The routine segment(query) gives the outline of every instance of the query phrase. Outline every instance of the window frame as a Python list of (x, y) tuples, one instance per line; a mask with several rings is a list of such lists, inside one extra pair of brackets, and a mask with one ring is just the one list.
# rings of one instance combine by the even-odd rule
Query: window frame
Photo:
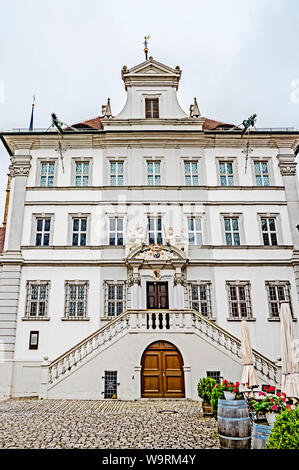
[[(197, 216), (187, 215), (187, 232), (188, 242), (189, 246), (203, 246), (204, 242), (204, 236), (203, 221), (203, 217), (201, 216)], [(192, 232), (195, 238), (193, 239), (195, 240), (197, 239), (196, 235), (199, 234), (201, 235), (201, 244), (195, 243), (195, 242), (191, 244), (190, 242), (189, 235)], [(201, 229), (199, 230), (201, 231), (196, 230), (196, 220), (199, 220)], [(193, 231), (191, 230), (189, 230), (189, 220), (192, 220), (193, 222)]]
[[(223, 236), (224, 246), (231, 247), (236, 247), (241, 246), (243, 241), (242, 220), (242, 214), (236, 214), (230, 213), (228, 214), (221, 214), (222, 222), (222, 226)], [(230, 222), (231, 230), (232, 228), (232, 219), (237, 219), (238, 221), (238, 231), (234, 231), (232, 230), (228, 232), (226, 229), (225, 224), (225, 219), (231, 219)], [(227, 244), (226, 233), (238, 233), (239, 237), (239, 244), (231, 243), (233, 244)], [(232, 241), (233, 239), (235, 237), (232, 237)]]
[[(144, 101), (144, 113), (145, 119), (159, 119), (160, 117), (160, 101), (159, 97), (155, 96), (145, 96)], [(157, 114), (158, 115), (154, 116), (155, 111), (156, 111), (152, 105), (151, 107), (150, 114), (152, 115), (148, 116), (147, 115), (148, 111), (147, 106), (147, 102), (152, 102), (150, 103), (157, 102)]]
[[(72, 320), (77, 321), (89, 319), (88, 314), (88, 297), (89, 281), (81, 280), (66, 280), (65, 283), (65, 294), (64, 311), (64, 315), (63, 320)], [(75, 315), (70, 315), (69, 303), (71, 303), (70, 292), (70, 288), (76, 286), (76, 293), (74, 303), (76, 304), (75, 309)], [(77, 314), (78, 310), (78, 303), (82, 301), (79, 296), (78, 290), (77, 288), (82, 286), (84, 287), (84, 297), (83, 302), (84, 306), (83, 307), (84, 311), (82, 316)]]
[[(286, 302), (289, 304), (292, 319), (294, 319), (292, 303), (291, 294), (291, 285), (290, 281), (279, 281), (274, 280), (270, 281), (265, 281), (265, 287), (267, 296), (268, 308), (269, 315), (267, 319), (270, 321), (280, 321), (280, 311), (281, 303)], [(271, 305), (275, 303), (278, 304), (278, 315), (276, 316), (273, 314)], [(284, 289), (284, 300), (279, 300), (278, 288), (281, 287)], [(271, 300), (270, 288), (275, 287), (276, 300)]]
[[(261, 239), (261, 242), (264, 247), (275, 246), (277, 246), (281, 244), (279, 225), (279, 215), (277, 214), (258, 214), (259, 218), (259, 227)], [(275, 225), (275, 231), (273, 231), (269, 230), (269, 220), (273, 218)], [(263, 218), (267, 220), (267, 231), (263, 231), (262, 226), (262, 222)], [(271, 243), (267, 244), (265, 244), (264, 240), (264, 236), (263, 236), (266, 232), (267, 236), (268, 234), (269, 242), (271, 241)], [(272, 244), (271, 234), (272, 234), (275, 233), (276, 235), (276, 244)]]
[[(108, 215), (108, 245), (111, 246), (124, 246), (125, 244), (125, 219), (124, 215)], [(111, 224), (111, 220), (114, 219), (115, 221), (115, 230), (111, 230), (110, 226)], [(112, 244), (111, 241), (111, 233), (114, 233), (115, 237), (115, 242), (117, 242), (117, 243)], [(118, 242), (118, 235), (120, 232), (122, 235), (122, 242), (120, 245)], [(121, 220), (122, 222), (122, 230), (118, 230), (117, 225), (118, 227), (118, 221)]]
[[(49, 320), (48, 309), (49, 299), (50, 281), (32, 280), (26, 280), (26, 295), (25, 310), (24, 319), (33, 320), (31, 321), (40, 320)], [(45, 285), (45, 298), (44, 302), (45, 306), (44, 315), (39, 315), (40, 305), (37, 309), (37, 315), (31, 315), (32, 295), (32, 286), (38, 286), (38, 296), (36, 300), (34, 298), (34, 303), (40, 304), (40, 287)]]
[[(229, 321), (241, 321), (245, 319), (246, 321), (255, 320), (252, 313), (251, 290), (251, 285), (250, 281), (226, 281), (226, 287), (228, 303), (228, 311), (229, 315), (227, 319)], [(231, 292), (230, 287), (236, 287), (237, 291), (237, 300), (233, 302), (237, 305), (238, 316), (233, 316), (233, 307), (231, 299)], [(241, 315), (240, 303), (246, 303), (246, 316)], [(240, 295), (239, 288), (244, 286), (245, 290), (245, 299), (240, 299)]]
[[(253, 157), (253, 155), (250, 159), (252, 175), (253, 186), (260, 187), (258, 188), (263, 188), (273, 186), (275, 181), (274, 176), (273, 170), (272, 159), (271, 157)], [(255, 162), (258, 163), (262, 164), (263, 163), (267, 163), (268, 169), (269, 182), (269, 186), (265, 186), (263, 185), (261, 186), (257, 185), (256, 179), (255, 168)]]
[[(125, 184), (125, 163), (124, 159), (115, 159), (109, 158), (108, 165), (108, 170), (109, 186), (114, 187), (123, 187)], [(115, 175), (111, 173), (111, 167), (112, 163), (116, 165), (116, 171)], [(116, 180), (116, 184), (112, 184), (111, 180), (112, 176), (115, 176)], [(122, 171), (121, 173), (118, 171), (120, 163), (121, 165), (122, 163)], [(122, 184), (119, 184), (119, 177), (122, 177)]]
[[(194, 159), (185, 157), (184, 159), (183, 157), (183, 167), (184, 181), (184, 185), (187, 187), (195, 187), (200, 186), (200, 171), (199, 169), (200, 163), (198, 158)], [(190, 175), (186, 175), (186, 164), (190, 164)], [(197, 172), (193, 175), (192, 167), (193, 163), (197, 165)], [(187, 176), (190, 176), (190, 184), (187, 184), (186, 179)], [(197, 184), (194, 184), (193, 181), (194, 176), (197, 176)]]
[[(40, 248), (45, 247), (49, 247), (53, 245), (53, 241), (54, 223), (55, 218), (54, 214), (46, 213), (38, 213), (40, 214), (34, 213), (36, 214), (32, 214), (32, 219), (31, 240), (31, 246), (34, 246)], [(36, 244), (36, 240), (37, 232), (44, 233), (44, 231), (37, 231), (37, 220), (40, 219), (50, 219), (50, 231), (45, 231), (49, 233), (49, 241), (48, 245), (38, 245)]]
[[(191, 281), (189, 282), (188, 283), (188, 291), (189, 305), (191, 309), (193, 309), (198, 312), (206, 318), (210, 320), (214, 318), (213, 316), (212, 307), (211, 288), (212, 284), (211, 281)], [(205, 287), (206, 291), (206, 300), (204, 299), (200, 299), (200, 287)], [(192, 297), (192, 287), (195, 287), (193, 286), (197, 287), (198, 299), (193, 300)], [(207, 315), (203, 314), (201, 305), (206, 303)], [(197, 301), (200, 307), (200, 311), (196, 309), (193, 304), (196, 303)]]
[[(93, 159), (90, 157), (73, 157), (72, 159), (71, 180), (71, 185), (77, 188), (79, 187), (86, 188), (91, 186), (92, 184), (92, 180), (91, 182), (92, 176), (92, 165)], [(81, 164), (84, 165), (84, 163), (88, 163), (88, 173), (86, 176), (83, 172), (82, 174), (82, 180), (84, 176), (88, 177), (88, 184), (86, 185), (81, 184), (79, 185), (76, 184), (76, 180), (77, 174), (76, 170), (77, 164)]]
[[(162, 164), (161, 159), (147, 159), (146, 162), (146, 178), (147, 186), (161, 186), (162, 184)], [(150, 174), (148, 168), (150, 163), (151, 164), (153, 165), (153, 172), (154, 173)], [(156, 175), (155, 167), (156, 169), (156, 164), (159, 164), (159, 171)], [(149, 178), (151, 175), (153, 179), (153, 183), (151, 185), (149, 182)], [(156, 177), (159, 177), (160, 179), (159, 183), (156, 183)]]
[[(122, 314), (126, 310), (127, 306), (127, 280), (105, 280), (103, 284), (104, 284), (104, 315), (103, 319), (107, 320), (111, 320)], [(113, 299), (109, 299), (109, 288), (113, 286), (117, 296)], [(109, 303), (114, 303), (114, 315), (109, 315)], [(118, 293), (116, 288), (122, 285), (122, 299), (117, 298)], [(115, 314), (117, 311), (117, 304), (123, 303), (123, 309), (121, 313)]]
[[(157, 244), (163, 245), (163, 238), (164, 240), (163, 233), (163, 219), (162, 215), (153, 216), (148, 214), (147, 219), (147, 237), (148, 245), (152, 245)], [(155, 241), (154, 243), (150, 243), (150, 233), (154, 233), (154, 237)], [(154, 220), (154, 230), (150, 230), (150, 220)], [(157, 225), (159, 219), (161, 222), (161, 230), (157, 229)], [(159, 238), (158, 234), (161, 234), (161, 240), (159, 243), (158, 238)]]
[[(46, 188), (52, 188), (57, 186), (57, 181), (58, 163), (58, 159), (52, 157), (48, 158), (44, 158), (42, 157), (37, 159), (36, 184), (36, 186), (43, 189)], [(48, 185), (44, 186), (41, 186), (41, 178), (42, 164), (54, 164), (53, 185), (49, 186)]]

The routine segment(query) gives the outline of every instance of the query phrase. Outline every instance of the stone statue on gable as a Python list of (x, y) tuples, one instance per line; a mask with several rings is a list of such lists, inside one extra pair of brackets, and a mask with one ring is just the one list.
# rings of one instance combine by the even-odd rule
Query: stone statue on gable
[(145, 236), (143, 227), (141, 225), (137, 225), (136, 231), (133, 231), (129, 230), (127, 235), (126, 250), (127, 254), (145, 243)]
[(188, 252), (188, 248), (189, 244), (188, 245), (188, 240), (183, 229), (181, 230), (181, 234), (179, 235), (175, 235), (173, 227), (169, 227), (167, 233), (166, 240), (166, 244), (173, 246), (179, 249), (185, 253), (187, 256)]

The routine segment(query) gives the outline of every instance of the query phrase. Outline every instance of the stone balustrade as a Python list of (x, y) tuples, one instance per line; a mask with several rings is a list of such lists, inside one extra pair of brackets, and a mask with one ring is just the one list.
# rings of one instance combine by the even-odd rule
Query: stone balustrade
[[(127, 310), (91, 335), (57, 358), (48, 365), (48, 377), (44, 382), (50, 387), (65, 376), (79, 364), (83, 362), (86, 357), (99, 352), (107, 347), (116, 339), (121, 335), (127, 332), (148, 332), (157, 333), (162, 331), (167, 332), (181, 333), (192, 332), (206, 339), (212, 344), (216, 344), (218, 348), (222, 349), (225, 354), (241, 360), (241, 342), (232, 335), (212, 321), (195, 311), (187, 310)], [(265, 379), (270, 380), (277, 385), (279, 381), (277, 366), (271, 361), (253, 349), (254, 364), (256, 369)]]

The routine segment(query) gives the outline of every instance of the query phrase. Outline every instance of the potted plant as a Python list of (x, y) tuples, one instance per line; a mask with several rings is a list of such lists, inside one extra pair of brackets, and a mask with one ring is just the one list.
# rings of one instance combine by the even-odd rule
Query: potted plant
[(233, 383), (235, 382), (224, 380), (222, 384), (225, 399), (228, 400), (234, 400), (236, 397), (238, 400), (240, 393), (239, 388), (240, 384), (239, 382)]
[(286, 403), (286, 394), (278, 392), (274, 395), (275, 388), (270, 386), (264, 390), (266, 391), (260, 391), (258, 399), (253, 400), (252, 406), (257, 413), (265, 416), (267, 421), (270, 426), (273, 426), (274, 423), (278, 414), (285, 410), (288, 406)]
[(218, 409), (218, 399), (223, 399), (224, 397), (223, 393), (224, 389), (224, 387), (220, 384), (216, 384), (214, 388), (213, 389), (211, 396), (211, 404), (213, 416), (217, 419)]
[(216, 380), (212, 378), (201, 378), (198, 384), (198, 395), (203, 401), (203, 410), (204, 414), (210, 414), (212, 413), (211, 402), (211, 397), (213, 389), (214, 388), (216, 384)]

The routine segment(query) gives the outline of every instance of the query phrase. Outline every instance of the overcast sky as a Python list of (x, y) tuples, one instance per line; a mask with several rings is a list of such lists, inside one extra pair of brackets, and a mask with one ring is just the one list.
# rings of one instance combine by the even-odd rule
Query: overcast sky
[[(183, 72), (178, 93), (181, 106), (188, 112), (191, 103), (196, 95), (202, 115), (210, 118), (238, 124), (255, 112), (258, 116), (257, 127), (299, 127), (299, 0), (212, 0), (146, 0), (50, 0), (0, 0), (0, 129), (28, 128), (30, 119), (32, 95), (36, 95), (34, 126), (46, 129), (51, 123), (51, 113), (55, 112), (60, 120), (68, 124), (82, 121), (101, 114), (101, 106), (110, 96), (113, 114), (119, 114), (125, 102), (126, 95), (121, 77), (122, 65), (130, 67), (144, 61), (143, 44), (144, 36), (150, 34), (149, 55), (171, 67), (180, 66)], [(2, 221), (9, 156), (0, 143), (0, 222)]]

